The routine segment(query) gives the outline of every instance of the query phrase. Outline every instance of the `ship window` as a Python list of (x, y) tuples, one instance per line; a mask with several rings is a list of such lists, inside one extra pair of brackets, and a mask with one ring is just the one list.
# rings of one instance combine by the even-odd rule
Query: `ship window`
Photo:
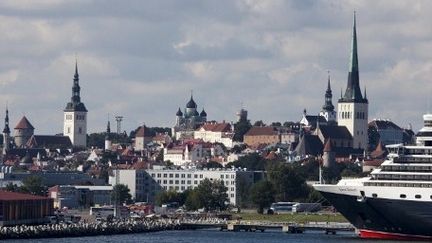
[(375, 192), (374, 194), (373, 192), (372, 197), (377, 198), (377, 194)]
[(406, 198), (406, 195), (404, 194), (400, 194), (400, 198)]
[(421, 197), (421, 195), (417, 195), (419, 194), (415, 195), (416, 200), (417, 199), (420, 199)]

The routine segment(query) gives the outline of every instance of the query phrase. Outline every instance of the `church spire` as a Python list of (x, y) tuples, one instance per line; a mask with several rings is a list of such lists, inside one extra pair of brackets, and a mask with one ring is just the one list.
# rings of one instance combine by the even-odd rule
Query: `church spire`
[(85, 107), (84, 103), (81, 102), (80, 92), (79, 77), (78, 69), (77, 60), (75, 60), (75, 71), (73, 80), (72, 93), (71, 102), (68, 103), (64, 111), (82, 111), (87, 112), (87, 110)]
[(72, 102), (77, 103), (81, 102), (80, 101), (80, 93), (79, 78), (77, 62), (77, 60), (76, 59), (75, 68), (75, 72), (73, 81), (72, 94)]
[(110, 122), (108, 119), (106, 133), (105, 140), (109, 140), (110, 138), (111, 131), (110, 128)]
[(345, 101), (352, 102), (350, 101), (359, 102), (367, 102), (362, 96), (360, 88), (359, 79), (359, 72), (358, 57), (357, 44), (356, 21), (356, 14), (354, 11), (353, 20), (353, 26), (352, 33), (351, 48), (349, 64), (349, 70), (347, 86), (345, 94), (340, 101)]
[(5, 122), (5, 126), (3, 130), (3, 134), (10, 134), (9, 121), (8, 108), (6, 105), (6, 111)]
[(325, 102), (322, 108), (325, 111), (330, 111), (328, 112), (334, 111), (334, 105), (332, 103), (332, 93), (330, 81), (330, 72), (328, 72), (328, 82), (327, 89), (325, 95)]

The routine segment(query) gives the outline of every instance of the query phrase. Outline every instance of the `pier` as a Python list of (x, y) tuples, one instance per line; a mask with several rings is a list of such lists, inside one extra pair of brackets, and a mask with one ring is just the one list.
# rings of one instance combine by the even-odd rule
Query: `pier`
[(348, 223), (322, 222), (310, 222), (303, 224), (294, 223), (274, 222), (243, 222), (240, 221), (236, 222), (230, 222), (214, 224), (190, 223), (182, 223), (182, 228), (194, 230), (194, 229), (217, 228), (223, 231), (232, 231), (236, 232), (240, 231), (251, 232), (263, 232), (267, 230), (279, 230), (285, 233), (302, 233), (307, 230), (322, 231), (326, 234), (335, 234), (339, 231), (354, 231), (355, 229), (352, 225)]

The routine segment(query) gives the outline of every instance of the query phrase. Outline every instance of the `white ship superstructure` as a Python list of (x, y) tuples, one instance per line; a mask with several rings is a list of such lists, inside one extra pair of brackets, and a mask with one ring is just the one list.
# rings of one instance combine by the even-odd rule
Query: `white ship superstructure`
[(432, 238), (432, 114), (425, 114), (424, 119), (424, 127), (417, 133), (417, 140), (415, 145), (408, 145), (398, 144), (386, 146), (389, 152), (387, 158), (380, 167), (372, 171), (369, 177), (354, 179), (343, 179), (336, 185), (319, 184), (313, 186), (319, 191), (354, 225), (359, 229), (361, 237), (374, 238), (389, 238), (393, 239), (418, 238)]

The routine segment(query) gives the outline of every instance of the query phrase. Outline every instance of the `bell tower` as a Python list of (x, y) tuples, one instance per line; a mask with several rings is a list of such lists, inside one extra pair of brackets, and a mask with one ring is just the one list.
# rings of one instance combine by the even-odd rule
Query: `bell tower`
[(63, 135), (69, 137), (74, 147), (86, 147), (87, 125), (87, 110), (83, 102), (81, 102), (80, 94), (79, 77), (77, 63), (77, 61), (75, 67), (75, 72), (73, 81), (71, 101), (67, 103), (66, 107), (64, 110), (64, 129)]

